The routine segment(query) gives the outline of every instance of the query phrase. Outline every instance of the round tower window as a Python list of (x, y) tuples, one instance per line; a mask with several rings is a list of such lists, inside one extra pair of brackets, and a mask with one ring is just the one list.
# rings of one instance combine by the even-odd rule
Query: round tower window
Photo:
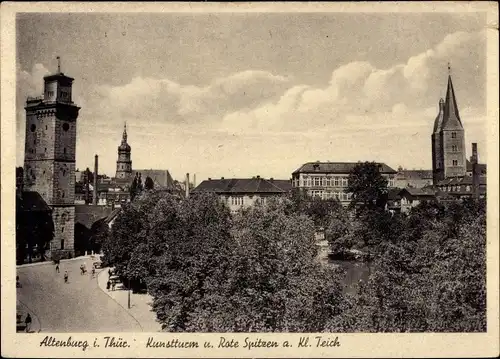
[(31, 132), (34, 132), (36, 129), (36, 125), (34, 124), (33, 123), (30, 127)]
[(63, 125), (63, 129), (64, 131), (68, 131), (69, 129), (69, 124), (68, 123), (64, 123)]

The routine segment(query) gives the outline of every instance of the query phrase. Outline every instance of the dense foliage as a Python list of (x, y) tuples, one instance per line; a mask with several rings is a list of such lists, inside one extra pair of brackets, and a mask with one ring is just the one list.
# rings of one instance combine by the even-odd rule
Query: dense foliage
[(364, 207), (371, 208), (375, 207), (384, 208), (386, 200), (387, 189), (388, 181), (381, 175), (379, 168), (379, 164), (372, 162), (364, 162), (355, 166), (349, 175), (348, 180), (348, 185), (345, 191), (352, 194), (351, 207), (354, 207), (360, 204), (364, 204)]
[[(467, 201), (448, 204), (424, 203), (412, 210), (408, 216), (388, 213), (368, 200), (367, 205), (354, 216), (336, 201), (311, 200), (298, 192), (287, 198), (252, 207), (231, 216), (228, 208), (214, 195), (198, 195), (180, 200), (170, 194), (145, 191), (123, 209), (103, 243), (105, 261), (114, 265), (119, 275), (138, 283), (146, 283), (153, 300), (152, 307), (165, 331), (262, 332), (270, 331), (311, 332), (331, 331), (368, 332), (483, 331), (486, 327), (485, 206), (482, 202)], [(343, 274), (335, 267), (320, 264), (314, 233), (323, 226), (326, 238), (334, 250), (356, 250), (369, 254), (368, 263), (371, 273), (367, 281), (359, 284), (354, 295), (344, 291)]]

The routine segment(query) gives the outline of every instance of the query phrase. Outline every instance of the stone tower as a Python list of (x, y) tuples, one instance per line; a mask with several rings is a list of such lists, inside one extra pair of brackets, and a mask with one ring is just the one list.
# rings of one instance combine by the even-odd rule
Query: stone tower
[(26, 191), (37, 191), (51, 208), (54, 225), (54, 237), (50, 244), (50, 253), (59, 252), (63, 255), (74, 254), (75, 184), (76, 123), (80, 107), (76, 106), (72, 100), (72, 84), (74, 79), (63, 74), (58, 64), (58, 73), (44, 77), (44, 92), (43, 96), (35, 98), (28, 97), (26, 104), (26, 126), (24, 172), (24, 186)]
[(127, 137), (126, 124), (125, 124), (121, 143), (118, 149), (118, 155), (116, 171), (116, 176), (115, 176), (117, 180), (128, 180), (132, 178), (132, 169), (131, 152), (131, 148), (127, 142)]
[(452, 177), (463, 177), (466, 173), (466, 160), (465, 137), (464, 129), (460, 119), (457, 103), (452, 82), (451, 75), (449, 75), (445, 101), (441, 99), (439, 105), (439, 114), (435, 120), (433, 132), (431, 137), (432, 143), (433, 182), (435, 184), (444, 179)]

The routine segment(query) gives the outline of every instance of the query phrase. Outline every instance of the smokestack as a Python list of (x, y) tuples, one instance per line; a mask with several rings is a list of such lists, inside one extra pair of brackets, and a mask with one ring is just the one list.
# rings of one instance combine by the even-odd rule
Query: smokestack
[(185, 197), (188, 198), (189, 196), (189, 173), (186, 173), (186, 177), (185, 192), (186, 190), (185, 194)]
[(479, 198), (479, 188), (480, 176), (478, 162), (477, 143), (472, 143), (472, 154), (471, 158), (472, 170), (472, 178), (473, 196), (475, 199)]
[(93, 187), (93, 205), (97, 205), (98, 201), (98, 160), (98, 156), (96, 153), (95, 158), (94, 170)]
[(193, 174), (193, 188), (196, 188), (196, 174)]

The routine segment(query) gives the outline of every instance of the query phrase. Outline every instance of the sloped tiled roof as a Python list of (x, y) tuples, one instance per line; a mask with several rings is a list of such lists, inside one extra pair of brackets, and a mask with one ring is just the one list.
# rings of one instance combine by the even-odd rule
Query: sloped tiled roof
[(152, 179), (155, 185), (155, 188), (169, 188), (174, 189), (174, 181), (171, 175), (168, 170), (139, 169), (133, 171), (141, 174), (142, 183), (144, 184), (145, 181), (148, 176)]
[(27, 191), (21, 193), (20, 197), (18, 197), (16, 202), (17, 210), (23, 211), (44, 212), (50, 212), (51, 209), (39, 193), (34, 191)]
[(79, 223), (90, 229), (94, 223), (100, 220), (108, 217), (112, 212), (112, 208), (107, 206), (83, 205), (75, 205), (75, 223)]
[(400, 196), (403, 196), (405, 192), (406, 192), (415, 197), (434, 197), (436, 193), (435, 191), (430, 188), (412, 188), (408, 187), (401, 190), (399, 193)]
[(396, 179), (406, 179), (410, 180), (427, 179), (432, 179), (433, 175), (432, 170), (408, 170), (404, 169), (397, 172)]
[[(350, 173), (353, 168), (362, 162), (309, 162), (304, 164), (299, 168), (293, 172), (293, 174), (300, 173), (333, 173), (346, 174)], [(393, 174), (397, 173), (396, 171), (384, 163), (379, 163), (381, 166), (380, 172), (386, 174)]]
[(257, 178), (252, 178), (250, 179), (210, 179), (201, 182), (192, 192), (204, 192), (227, 193), (284, 193), (290, 191), (292, 187), (290, 180), (280, 180)]
[[(471, 176), (466, 176), (462, 177), (458, 177), (448, 178), (441, 181), (437, 183), (437, 186), (459, 185), (472, 185), (473, 179)], [(479, 184), (482, 185), (486, 185), (486, 177), (480, 177), (479, 180)]]

